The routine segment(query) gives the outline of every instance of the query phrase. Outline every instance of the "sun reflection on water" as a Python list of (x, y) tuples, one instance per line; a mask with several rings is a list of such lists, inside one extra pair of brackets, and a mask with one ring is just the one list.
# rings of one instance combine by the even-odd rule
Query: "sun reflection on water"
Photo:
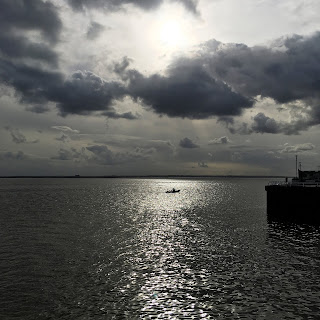
[[(191, 315), (203, 318), (208, 316), (204, 309), (208, 310), (209, 306), (199, 300), (199, 294), (203, 296), (210, 280), (208, 272), (203, 266), (197, 266), (196, 262), (197, 258), (195, 254), (196, 246), (201, 244), (205, 245), (205, 235), (202, 231), (202, 226), (198, 224), (192, 215), (192, 207), (198, 205), (199, 182), (162, 180), (158, 182), (156, 186), (150, 186), (151, 192), (146, 192), (144, 197), (139, 204), (139, 209), (133, 216), (133, 221), (137, 226), (137, 232), (134, 242), (135, 251), (132, 263), (131, 279), (133, 283), (140, 283), (141, 287), (137, 291), (131, 302), (132, 305), (139, 309), (140, 315), (154, 316), (174, 319), (183, 316)], [(181, 193), (169, 194), (164, 192), (171, 188), (181, 189)], [(196, 242), (192, 241), (197, 233)]]
[[(248, 250), (248, 227), (252, 228), (248, 219), (250, 212), (245, 201), (241, 202), (243, 190), (231, 181), (227, 183), (219, 180), (169, 180), (140, 179), (127, 181), (121, 186), (108, 194), (106, 235), (104, 229), (96, 236), (101, 246), (105, 247), (93, 272), (99, 273), (99, 279), (104, 279), (110, 290), (103, 307), (109, 316), (122, 314), (127, 319), (140, 318), (179, 319), (202, 318), (207, 319), (218, 318), (222, 315), (237, 318), (241, 312), (238, 301), (245, 303), (247, 298), (243, 283), (246, 279), (248, 271), (254, 264), (251, 259), (245, 261)], [(173, 188), (182, 190), (174, 194), (165, 192)], [(127, 195), (121, 198), (112, 194), (123, 192)], [(249, 248), (249, 254), (254, 254)], [(132, 192), (125, 193), (126, 189)]]

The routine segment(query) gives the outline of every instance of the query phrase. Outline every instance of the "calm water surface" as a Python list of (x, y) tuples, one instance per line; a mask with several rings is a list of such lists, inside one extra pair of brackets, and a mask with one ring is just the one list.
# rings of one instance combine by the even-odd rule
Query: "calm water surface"
[[(214, 179), (0, 179), (0, 229), (1, 233), (0, 252), (0, 319), (320, 319), (320, 228), (303, 225), (288, 225), (267, 221), (266, 214), (266, 196), (264, 187), (268, 180), (226, 178)], [(182, 190), (176, 194), (166, 194), (165, 190), (174, 188)]]

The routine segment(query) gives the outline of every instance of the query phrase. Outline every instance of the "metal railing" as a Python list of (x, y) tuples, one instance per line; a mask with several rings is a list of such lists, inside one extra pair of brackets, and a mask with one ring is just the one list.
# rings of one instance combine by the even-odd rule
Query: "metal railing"
[(302, 187), (320, 187), (320, 182), (297, 182), (291, 183), (293, 182), (277, 181), (270, 181), (269, 183), (268, 181), (268, 186), (282, 186), (293, 187), (297, 186)]
[(277, 186), (286, 186), (290, 184), (291, 184), (291, 183), (283, 181), (270, 181), (269, 183), (268, 181), (268, 186), (276, 185)]

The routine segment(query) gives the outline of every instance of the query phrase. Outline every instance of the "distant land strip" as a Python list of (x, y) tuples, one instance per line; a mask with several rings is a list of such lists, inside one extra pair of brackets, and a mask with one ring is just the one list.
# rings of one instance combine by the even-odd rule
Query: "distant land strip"
[(0, 179), (5, 178), (61, 178), (71, 178), (90, 179), (97, 178), (101, 179), (112, 178), (284, 178), (288, 177), (289, 179), (294, 177), (272, 175), (273, 176), (263, 175), (117, 175), (95, 176), (82, 176), (78, 175), (70, 176), (36, 176), (30, 175), (32, 176), (22, 175), (17, 175), (15, 176), (0, 176)]

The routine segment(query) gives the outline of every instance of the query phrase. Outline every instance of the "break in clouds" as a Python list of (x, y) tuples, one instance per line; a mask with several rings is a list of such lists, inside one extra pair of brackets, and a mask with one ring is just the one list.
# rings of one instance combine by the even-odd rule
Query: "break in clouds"
[[(15, 0), (5, 0), (0, 2), (0, 27), (8, 32), (0, 36), (0, 79), (1, 83), (14, 89), (21, 104), (25, 104), (32, 112), (45, 112), (49, 104), (53, 103), (61, 116), (75, 115), (101, 114), (114, 119), (124, 118), (130, 120), (135, 120), (141, 116), (132, 112), (119, 113), (114, 108), (115, 103), (128, 96), (143, 107), (160, 115), (193, 119), (206, 119), (214, 117), (226, 125), (231, 133), (273, 133), (296, 134), (314, 125), (320, 124), (319, 96), (320, 82), (320, 32), (307, 37), (296, 35), (277, 40), (272, 45), (250, 47), (243, 44), (225, 44), (212, 39), (200, 46), (198, 52), (191, 57), (181, 57), (172, 62), (164, 72), (145, 75), (140, 71), (130, 68), (130, 59), (126, 58), (114, 65), (111, 81), (89, 71), (83, 70), (75, 71), (70, 76), (59, 69), (59, 54), (54, 45), (59, 43), (63, 24), (60, 18), (58, 9), (51, 3), (38, 0), (19, 1)], [(133, 4), (142, 9), (151, 10), (162, 4), (162, 0), (146, 1), (84, 1), (69, 1), (70, 6), (77, 11), (92, 8), (118, 9), (127, 4)], [(291, 115), (291, 119), (286, 122), (277, 120), (261, 111), (254, 113), (257, 97), (273, 99), (274, 105), (269, 108), (274, 110), (276, 105), (283, 105)], [(92, 41), (104, 30), (100, 24), (91, 24), (86, 37)], [(236, 119), (248, 109), (253, 110), (253, 115), (250, 123), (237, 123)], [(189, 10), (196, 12), (196, 2), (189, 0), (174, 0), (181, 3)], [(28, 32), (39, 32), (38, 40), (27, 36)]]

